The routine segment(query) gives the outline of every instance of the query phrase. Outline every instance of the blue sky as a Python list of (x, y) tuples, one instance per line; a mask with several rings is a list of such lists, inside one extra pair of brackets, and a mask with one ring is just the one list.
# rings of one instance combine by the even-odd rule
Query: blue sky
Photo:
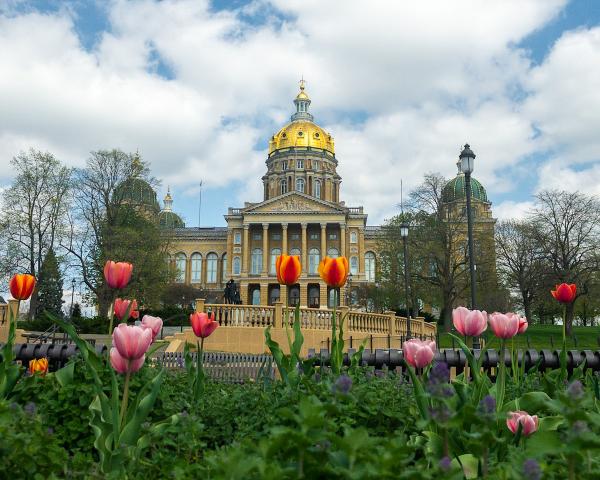
[(140, 0), (9, 1), (0, 7), (0, 95), (6, 99), (0, 124), (0, 186), (12, 181), (8, 163), (13, 154), (31, 147), (50, 151), (69, 165), (82, 166), (90, 150), (115, 147), (140, 152), (160, 182), (159, 197), (171, 186), (176, 209), (191, 227), (198, 224), (198, 183), (203, 180), (202, 225), (223, 225), (227, 207), (260, 200), (268, 138), (289, 120), (299, 77), (304, 74), (316, 121), (334, 135), (342, 183), (342, 197), (349, 205), (364, 205), (374, 225), (397, 212), (400, 178), (408, 188), (417, 185), (425, 172), (438, 171), (452, 178), (461, 145), (469, 141), (477, 155), (476, 175), (484, 185), (500, 219), (524, 215), (540, 188), (565, 188), (600, 194), (600, 140), (596, 132), (600, 121), (600, 100), (597, 87), (600, 76), (600, 3), (592, 0), (524, 0), (520, 2), (372, 2), (303, 0), (208, 1)]

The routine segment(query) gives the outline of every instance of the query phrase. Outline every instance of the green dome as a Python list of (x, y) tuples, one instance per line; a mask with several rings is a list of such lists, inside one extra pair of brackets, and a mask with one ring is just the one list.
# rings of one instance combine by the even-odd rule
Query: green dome
[[(466, 197), (466, 188), (464, 174), (458, 174), (457, 176), (446, 184), (442, 192), (442, 201), (448, 203), (460, 200), (464, 200)], [(471, 177), (471, 198), (479, 200), (483, 202), (488, 202), (487, 194), (485, 189), (477, 179)]]
[(174, 228), (181, 228), (185, 227), (185, 224), (179, 215), (171, 211), (167, 211), (163, 210), (159, 215), (159, 223), (160, 227), (169, 229)]
[(133, 204), (138, 207), (145, 207), (157, 213), (161, 210), (158, 202), (156, 193), (149, 183), (139, 178), (135, 178), (126, 180), (117, 187), (116, 192), (117, 194), (121, 195), (124, 202)]

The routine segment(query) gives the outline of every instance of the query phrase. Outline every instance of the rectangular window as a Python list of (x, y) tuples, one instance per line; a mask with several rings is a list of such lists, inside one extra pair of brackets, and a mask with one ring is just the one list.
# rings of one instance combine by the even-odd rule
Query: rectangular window
[(330, 233), (329, 235), (329, 239), (333, 240), (337, 239), (337, 233)]
[(297, 233), (292, 233), (290, 237), (292, 241), (293, 240), (298, 240), (300, 237), (301, 236)]
[(304, 161), (302, 159), (298, 159), (296, 162), (296, 168), (299, 169), (303, 169), (304, 167)]
[(234, 244), (238, 245), (241, 244), (241, 232), (237, 231), (235, 232), (234, 233)]
[(278, 233), (273, 233), (272, 235), (272, 239), (275, 240), (279, 240), (281, 239), (281, 235)]
[(262, 234), (258, 232), (254, 232), (256, 233), (253, 233), (253, 239), (256, 240), (260, 240), (262, 238)]
[(313, 240), (318, 240), (319, 238), (319, 233), (311, 233), (309, 236), (310, 239)]
[(282, 161), (281, 164), (281, 169), (282, 171), (287, 170), (288, 166), (288, 165), (287, 161)]

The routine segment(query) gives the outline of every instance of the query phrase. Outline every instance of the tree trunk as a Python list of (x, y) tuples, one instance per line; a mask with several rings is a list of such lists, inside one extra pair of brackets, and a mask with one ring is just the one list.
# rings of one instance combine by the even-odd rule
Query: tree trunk
[(33, 320), (34, 318), (37, 307), (38, 301), (38, 290), (37, 283), (32, 294), (30, 298), (29, 304), (29, 308), (27, 316), (28, 321), (29, 320)]
[(566, 316), (565, 329), (567, 337), (572, 335), (572, 328), (574, 316), (574, 310), (575, 312), (574, 304), (575, 302), (568, 304), (566, 304)]
[[(523, 295), (523, 305), (525, 313), (525, 316), (528, 322), (531, 323), (533, 319), (531, 315), (531, 302), (527, 297), (526, 295)], [(541, 324), (541, 320), (540, 318), (540, 322)]]

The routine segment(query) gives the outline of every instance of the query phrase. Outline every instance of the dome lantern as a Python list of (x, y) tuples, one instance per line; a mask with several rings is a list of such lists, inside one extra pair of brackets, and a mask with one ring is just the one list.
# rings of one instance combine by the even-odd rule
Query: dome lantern
[(312, 122), (314, 117), (308, 111), (311, 101), (307, 94), (305, 92), (305, 80), (302, 78), (300, 81), (300, 91), (293, 102), (296, 106), (296, 113), (291, 116), (291, 121), (300, 120), (307, 120)]

